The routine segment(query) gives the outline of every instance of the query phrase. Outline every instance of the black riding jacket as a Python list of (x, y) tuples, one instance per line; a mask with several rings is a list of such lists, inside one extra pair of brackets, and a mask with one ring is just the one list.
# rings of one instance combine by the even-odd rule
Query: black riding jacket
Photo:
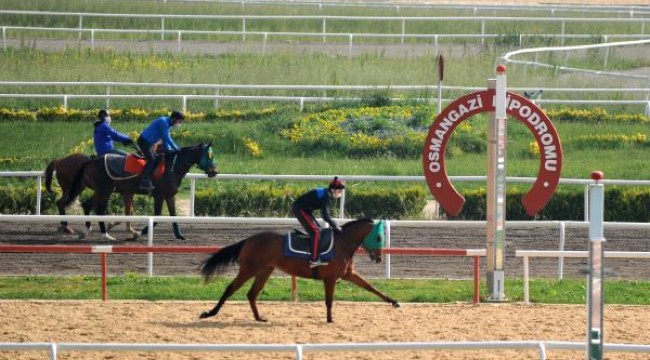
[(307, 192), (302, 195), (294, 202), (293, 207), (294, 213), (298, 213), (301, 209), (311, 214), (315, 210), (320, 209), (321, 217), (335, 229), (338, 225), (331, 217), (329, 213), (329, 208), (331, 204), (331, 194), (327, 189), (317, 188), (308, 192)]

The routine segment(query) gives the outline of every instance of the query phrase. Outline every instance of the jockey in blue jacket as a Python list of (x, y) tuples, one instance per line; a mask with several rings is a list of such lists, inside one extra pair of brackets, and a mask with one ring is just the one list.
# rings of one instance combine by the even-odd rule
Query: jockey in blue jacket
[(321, 229), (313, 214), (313, 210), (320, 210), (321, 216), (333, 229), (337, 233), (341, 233), (341, 228), (331, 217), (329, 213), (332, 198), (340, 198), (345, 187), (345, 182), (336, 177), (330, 182), (328, 189), (318, 188), (307, 192), (300, 196), (293, 204), (293, 210), (294, 214), (300, 223), (311, 237), (311, 252), (310, 267), (314, 267), (328, 264), (320, 260), (319, 247)]
[(126, 156), (127, 152), (123, 150), (114, 148), (114, 141), (120, 142), (126, 146), (134, 143), (133, 142), (128, 135), (119, 132), (115, 130), (110, 126), (111, 122), (111, 117), (107, 110), (103, 109), (98, 112), (97, 119), (93, 122), (94, 127), (93, 140), (95, 149), (98, 156), (102, 156), (108, 153), (112, 153)]
[(170, 132), (172, 127), (179, 127), (185, 117), (182, 112), (174, 110), (169, 117), (164, 116), (156, 119), (141, 133), (137, 141), (142, 152), (146, 159), (146, 163), (140, 183), (139, 188), (143, 190), (149, 190), (153, 189), (153, 185), (151, 181), (151, 177), (153, 173), (155, 165), (155, 152), (154, 145), (160, 141), (162, 142), (165, 151), (179, 151), (180, 147), (172, 140)]

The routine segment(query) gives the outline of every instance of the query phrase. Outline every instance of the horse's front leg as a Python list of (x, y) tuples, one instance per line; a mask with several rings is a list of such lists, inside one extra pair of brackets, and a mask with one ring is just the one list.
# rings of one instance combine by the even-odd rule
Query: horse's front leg
[[(163, 198), (160, 196), (154, 196), (154, 215), (157, 216), (161, 215), (162, 211), (163, 202)], [(142, 229), (141, 234), (143, 236), (148, 235), (148, 225)], [(153, 226), (156, 226), (157, 224), (158, 223), (154, 222)]]
[(357, 273), (353, 271), (349, 271), (342, 279), (350, 282), (375, 294), (379, 297), (386, 302), (391, 303), (395, 307), (400, 307), (400, 303), (382, 293), (357, 274)]
[(325, 300), (327, 315), (327, 322), (332, 324), (333, 320), (332, 313), (333, 299), (336, 282), (337, 279), (334, 277), (324, 279), (325, 296)]
[[(166, 197), (167, 208), (168, 206), (168, 211), (170, 216), (176, 216), (175, 197), (176, 196), (171, 196), (167, 198)], [(186, 239), (182, 234), (179, 224), (177, 222), (173, 222), (172, 224), (175, 237), (179, 240), (186, 240)]]

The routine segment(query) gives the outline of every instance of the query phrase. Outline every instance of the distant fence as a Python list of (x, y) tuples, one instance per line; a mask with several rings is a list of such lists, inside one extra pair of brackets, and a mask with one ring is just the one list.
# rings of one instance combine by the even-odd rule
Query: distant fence
[[(106, 108), (110, 108), (110, 101), (114, 99), (177, 99), (181, 108), (187, 111), (189, 101), (214, 100), (214, 108), (219, 108), (221, 100), (236, 101), (255, 101), (296, 103), (301, 111), (306, 103), (320, 103), (338, 101), (361, 101), (363, 97), (352, 97), (348, 95), (332, 96), (298, 95), (302, 93), (318, 91), (323, 93), (338, 92), (366, 94), (370, 92), (383, 91), (411, 93), (434, 93), (438, 87), (433, 85), (292, 85), (236, 84), (184, 84), (117, 82), (0, 81), (0, 87), (9, 89), (19, 87), (41, 88), (47, 90), (42, 93), (5, 92), (0, 94), (0, 98), (54, 99), (59, 100), (64, 108), (69, 108), (69, 101), (77, 99), (97, 99), (106, 101)], [(650, 116), (650, 87), (644, 88), (545, 88), (541, 87), (529, 88), (514, 87), (509, 90), (520, 93), (531, 92), (536, 94), (533, 101), (538, 104), (616, 105), (639, 105), (645, 107), (646, 115)], [(478, 87), (450, 86), (442, 85), (440, 91), (440, 96), (444, 95), (455, 99), (459, 94), (482, 89)], [(615, 100), (597, 99), (566, 99), (566, 94), (604, 94), (618, 99)], [(205, 92), (205, 94), (146, 94), (153, 89), (164, 89), (168, 91), (188, 90)], [(114, 94), (114, 89), (127, 89), (138, 94)], [(74, 94), (60, 92), (60, 87), (67, 87), (75, 90)], [(254, 91), (257, 95), (235, 95), (243, 91)], [(433, 102), (433, 97), (414, 99), (422, 102)], [(297, 95), (273, 95), (278, 92), (283, 92)], [(414, 100), (407, 98), (395, 98), (394, 101)], [(441, 102), (449, 102), (449, 99), (440, 99)], [(624, 95), (630, 99), (619, 99)]]

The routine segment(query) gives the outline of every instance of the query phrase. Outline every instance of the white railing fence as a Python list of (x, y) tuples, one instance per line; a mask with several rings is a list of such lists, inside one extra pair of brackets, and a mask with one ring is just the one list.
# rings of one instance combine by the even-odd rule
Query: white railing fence
[[(297, 360), (303, 360), (305, 353), (351, 351), (359, 352), (380, 351), (450, 350), (458, 351), (467, 350), (488, 350), (529, 349), (538, 351), (540, 360), (547, 360), (547, 350), (570, 351), (586, 351), (586, 343), (574, 342), (544, 341), (528, 340), (530, 341), (469, 341), (447, 342), (397, 342), (351, 343), (275, 344), (148, 344), (126, 343), (0, 343), (0, 351), (45, 351), (49, 353), (50, 360), (58, 360), (58, 354), (67, 351), (73, 351), (86, 352), (90, 351), (135, 352), (150, 352), (155, 353), (172, 352), (294, 352)], [(650, 353), (650, 345), (620, 344), (604, 344), (604, 348), (608, 353), (615, 352)]]
[[(586, 258), (590, 255), (588, 251), (550, 251), (528, 250), (517, 250), (515, 256), (523, 258), (524, 296), (524, 304), (530, 304), (529, 291), (529, 258), (542, 257), (556, 257), (561, 261), (565, 258)], [(607, 258), (644, 259), (650, 259), (650, 252), (634, 252), (612, 251), (604, 251), (604, 257)]]
[[(424, 103), (433, 103), (434, 90), (440, 97), (444, 95), (449, 98), (439, 98), (439, 103), (447, 103), (460, 94), (483, 89), (478, 87), (466, 86), (441, 86), (438, 93), (437, 86), (429, 85), (282, 85), (200, 84), (138, 83), (128, 82), (58, 82), (36, 81), (0, 81), (0, 87), (10, 90), (16, 87), (28, 87), (39, 88), (40, 93), (9, 92), (0, 93), (0, 98), (9, 99), (54, 99), (60, 101), (62, 106), (67, 109), (70, 101), (84, 99), (105, 100), (105, 108), (111, 108), (111, 100), (166, 99), (178, 100), (180, 109), (187, 111), (189, 101), (212, 100), (215, 109), (220, 108), (220, 100), (233, 101), (284, 102), (296, 103), (301, 112), (306, 104), (340, 101), (361, 102), (365, 93), (377, 91), (386, 91), (416, 94), (428, 93), (432, 94), (432, 98), (421, 98), (397, 97), (390, 100), (395, 102), (406, 101), (416, 101)], [(646, 115), (650, 117), (650, 88), (574, 88), (512, 87), (509, 91), (535, 94), (531, 100), (539, 105), (557, 105), (564, 104), (601, 106), (606, 105), (636, 105), (644, 108)], [(361, 97), (340, 96), (290, 95), (272, 95), (277, 92), (292, 93), (312, 93), (316, 91), (325, 93), (332, 92), (361, 93)], [(163, 89), (167, 91), (185, 90), (204, 91), (206, 94), (147, 94), (154, 89)], [(114, 89), (128, 89), (139, 94), (114, 94)], [(592, 96), (592, 99), (566, 99), (567, 95), (575, 96)], [(61, 87), (67, 87), (76, 93), (57, 93)], [(259, 95), (237, 95), (233, 93), (251, 91)], [(593, 98), (595, 96), (608, 96), (617, 100)], [(94, 92), (83, 95), (83, 91)], [(623, 95), (630, 99), (620, 99)]]

